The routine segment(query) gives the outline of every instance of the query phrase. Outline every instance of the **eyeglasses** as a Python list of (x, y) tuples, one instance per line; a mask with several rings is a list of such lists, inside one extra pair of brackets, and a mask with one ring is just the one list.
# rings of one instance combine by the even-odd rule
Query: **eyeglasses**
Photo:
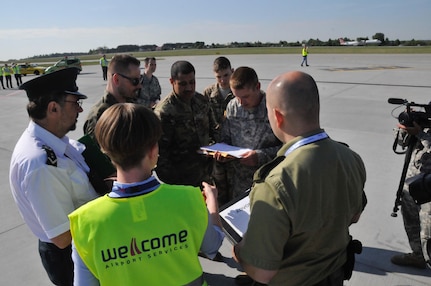
[(120, 73), (115, 73), (122, 77), (129, 80), (133, 86), (135, 86), (139, 85), (141, 81), (141, 77), (137, 78), (132, 78), (127, 76)]
[(82, 105), (83, 101), (81, 100), (76, 101), (72, 101), (64, 100), (64, 102), (66, 102), (73, 103), (77, 106), (75, 107), (82, 108)]

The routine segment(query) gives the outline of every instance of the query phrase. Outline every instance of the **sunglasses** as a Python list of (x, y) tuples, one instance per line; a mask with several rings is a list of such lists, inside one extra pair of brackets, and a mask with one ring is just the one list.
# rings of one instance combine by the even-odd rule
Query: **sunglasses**
[(115, 73), (122, 77), (130, 81), (133, 86), (136, 86), (140, 84), (141, 80), (142, 77), (136, 78), (132, 78), (127, 76), (120, 73)]

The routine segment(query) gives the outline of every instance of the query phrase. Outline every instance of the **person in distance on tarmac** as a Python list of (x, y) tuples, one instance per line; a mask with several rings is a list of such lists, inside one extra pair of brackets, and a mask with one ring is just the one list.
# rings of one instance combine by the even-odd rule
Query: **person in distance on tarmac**
[(109, 61), (106, 59), (106, 55), (104, 53), (103, 55), (99, 60), (100, 65), (101, 65), (103, 77), (103, 80), (107, 80), (107, 76), (108, 68)]

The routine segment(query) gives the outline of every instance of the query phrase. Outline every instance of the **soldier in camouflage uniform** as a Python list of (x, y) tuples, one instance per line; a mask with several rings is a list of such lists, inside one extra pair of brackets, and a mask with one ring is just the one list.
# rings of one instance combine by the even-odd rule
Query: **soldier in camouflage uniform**
[(198, 153), (200, 147), (208, 145), (214, 142), (213, 131), (215, 128), (214, 118), (207, 99), (202, 94), (195, 92), (195, 69), (188, 61), (176, 61), (171, 68), (171, 76), (170, 81), (173, 87), (173, 91), (156, 106), (155, 112), (161, 119), (163, 134), (159, 142), (159, 158), (156, 170), (157, 176), (164, 182), (170, 184), (177, 184), (197, 186), (201, 186), (202, 181), (210, 182), (210, 175), (212, 160), (213, 159)]
[(136, 103), (142, 104), (149, 108), (153, 109), (160, 100), (161, 91), (161, 87), (157, 77), (153, 75), (156, 69), (156, 59), (153, 57), (148, 57), (144, 59), (144, 65), (145, 69), (142, 78), (142, 88), (137, 99), (136, 98)]
[[(217, 82), (209, 86), (204, 90), (203, 95), (208, 98), (210, 106), (213, 111), (217, 126), (215, 141), (220, 142), (219, 133), (219, 129), (225, 117), (226, 106), (234, 97), (229, 84), (230, 78), (233, 72), (230, 61), (225, 57), (222, 56), (215, 59), (213, 65), (213, 71)], [(218, 190), (218, 201), (221, 206), (229, 201), (226, 170), (224, 167), (225, 164), (215, 161), (214, 160), (213, 173), (212, 172), (213, 178)]]
[(141, 87), (140, 80), (140, 61), (134, 57), (127, 55), (115, 55), (110, 62), (108, 68), (108, 78), (105, 93), (101, 99), (94, 105), (90, 111), (84, 124), (84, 134), (90, 134), (94, 139), (94, 129), (97, 122), (100, 117), (105, 110), (116, 103), (127, 102), (132, 102), (136, 99), (137, 94)]
[[(426, 203), (421, 205), (417, 205), (409, 192), (409, 188), (407, 182), (404, 185), (401, 203), (401, 210), (404, 226), (409, 242), (411, 248), (413, 252), (406, 254), (396, 255), (391, 258), (391, 262), (398, 265), (415, 267), (421, 269), (426, 268), (425, 256), (429, 262), (429, 256), (426, 243), (431, 237), (431, 203)], [(403, 142), (407, 135), (415, 136), (418, 139), (415, 145), (406, 175), (406, 181), (413, 177), (421, 173), (431, 173), (431, 142), (431, 129), (424, 132), (418, 124), (414, 123), (414, 127), (409, 127), (399, 124), (400, 131), (399, 135), (399, 142)]]
[(246, 67), (240, 67), (233, 72), (230, 81), (230, 85), (235, 98), (228, 103), (226, 111), (226, 118), (222, 126), (221, 135), (221, 141), (230, 145), (252, 149), (240, 159), (236, 159), (225, 163), (227, 170), (227, 181), (230, 199), (234, 198), (243, 193), (251, 187), (254, 173), (259, 167), (273, 159), (282, 144), (276, 137), (271, 129), (267, 114), (265, 94), (260, 88), (260, 84), (256, 73), (252, 68)]
[(203, 95), (208, 98), (211, 107), (214, 113), (215, 119), (218, 125), (222, 125), (221, 124), (224, 118), (226, 107), (230, 100), (234, 98), (234, 96), (230, 88), (229, 82), (231, 76), (233, 72), (230, 61), (225, 57), (219, 57), (214, 60), (213, 67), (213, 71), (217, 82), (209, 86), (204, 90)]

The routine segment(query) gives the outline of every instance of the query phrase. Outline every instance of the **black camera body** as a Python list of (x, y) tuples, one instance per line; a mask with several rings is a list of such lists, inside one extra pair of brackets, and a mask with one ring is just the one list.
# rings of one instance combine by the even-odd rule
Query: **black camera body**
[(431, 127), (431, 114), (421, 111), (404, 111), (399, 114), (398, 119), (399, 123), (403, 125), (408, 127), (412, 127), (413, 126), (413, 122), (415, 122), (423, 128), (427, 128)]
[[(406, 105), (406, 110), (400, 113), (398, 117), (399, 123), (403, 125), (408, 127), (412, 127), (414, 121), (423, 128), (431, 128), (431, 104), (418, 104), (414, 102), (409, 102), (405, 99), (393, 98), (389, 98), (387, 103), (401, 105)], [(413, 107), (419, 107), (425, 111), (415, 111)]]

